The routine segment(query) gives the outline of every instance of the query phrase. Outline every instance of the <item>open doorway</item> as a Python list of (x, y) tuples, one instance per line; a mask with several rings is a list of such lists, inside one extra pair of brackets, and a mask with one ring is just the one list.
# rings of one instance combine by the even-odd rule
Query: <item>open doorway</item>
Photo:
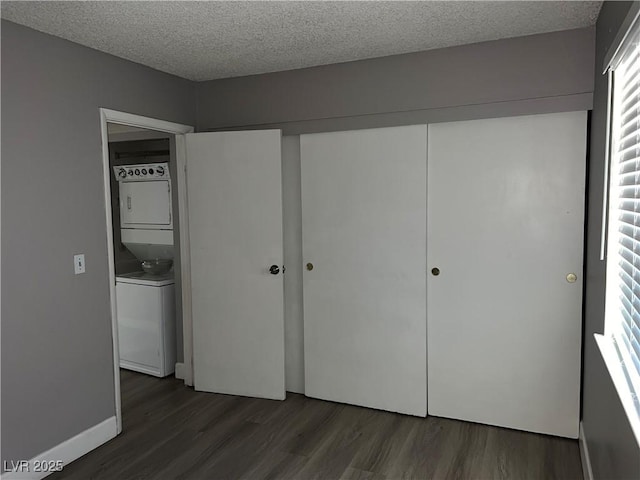
[(190, 325), (184, 325), (185, 298), (189, 294), (183, 287), (183, 279), (189, 276), (186, 209), (182, 199), (185, 195), (183, 141), (184, 134), (194, 131), (192, 127), (101, 109), (103, 148), (103, 164), (108, 248), (114, 360), (114, 375), (118, 434), (122, 429), (123, 394), (137, 389), (136, 385), (155, 385), (163, 379), (183, 378), (186, 384), (191, 384), (191, 352), (183, 333), (190, 330)]
[(120, 368), (161, 378), (174, 374), (176, 363), (183, 360), (179, 222), (176, 177), (175, 135), (109, 123), (107, 127), (109, 135), (109, 157), (112, 222), (119, 342)]

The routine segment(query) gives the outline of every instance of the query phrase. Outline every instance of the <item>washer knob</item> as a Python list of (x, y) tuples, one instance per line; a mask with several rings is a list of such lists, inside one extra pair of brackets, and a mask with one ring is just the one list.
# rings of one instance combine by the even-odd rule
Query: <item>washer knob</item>
[(164, 167), (160, 166), (157, 166), (156, 169), (156, 173), (160, 176), (162, 176), (164, 173)]
[(124, 168), (120, 168), (118, 172), (119, 177), (121, 178), (125, 178), (127, 175), (127, 173), (125, 169)]

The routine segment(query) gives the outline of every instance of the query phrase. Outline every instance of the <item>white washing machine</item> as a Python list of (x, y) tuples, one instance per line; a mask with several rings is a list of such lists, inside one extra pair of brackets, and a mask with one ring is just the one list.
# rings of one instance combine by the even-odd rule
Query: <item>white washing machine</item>
[(174, 372), (176, 359), (175, 291), (173, 272), (163, 275), (152, 275), (142, 272), (135, 272), (116, 276), (116, 285), (120, 367), (131, 370), (160, 377), (164, 377)]

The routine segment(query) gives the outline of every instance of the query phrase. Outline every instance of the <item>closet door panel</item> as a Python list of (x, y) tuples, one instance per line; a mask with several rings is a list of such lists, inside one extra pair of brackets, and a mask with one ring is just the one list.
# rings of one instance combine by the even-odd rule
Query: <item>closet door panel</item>
[(426, 125), (305, 135), (301, 135), (301, 164), (302, 186), (304, 324), (305, 355), (305, 392), (308, 396), (420, 416), (426, 415)]
[(428, 414), (574, 438), (578, 435), (580, 385), (583, 249), (587, 112), (564, 113), (437, 124), (429, 125), (428, 244), (429, 269), (439, 268), (439, 276), (430, 275), (428, 282)]
[(195, 390), (276, 399), (285, 399), (283, 275), (283, 242), (281, 168), (281, 132), (277, 130), (198, 133), (186, 135), (187, 161), (187, 191), (188, 195), (194, 351), (193, 356)]

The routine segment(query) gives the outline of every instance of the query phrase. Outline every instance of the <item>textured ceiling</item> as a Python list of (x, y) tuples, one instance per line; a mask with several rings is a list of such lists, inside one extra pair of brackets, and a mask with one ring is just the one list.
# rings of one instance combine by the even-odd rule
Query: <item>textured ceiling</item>
[(23, 2), (1, 1), (2, 18), (192, 80), (205, 80), (293, 69), (410, 52), (538, 33), (585, 27), (595, 23), (602, 2), (556, 2), (552, 1), (476, 2), (289, 1), (282, 2), (100, 1), (63, 1)]

